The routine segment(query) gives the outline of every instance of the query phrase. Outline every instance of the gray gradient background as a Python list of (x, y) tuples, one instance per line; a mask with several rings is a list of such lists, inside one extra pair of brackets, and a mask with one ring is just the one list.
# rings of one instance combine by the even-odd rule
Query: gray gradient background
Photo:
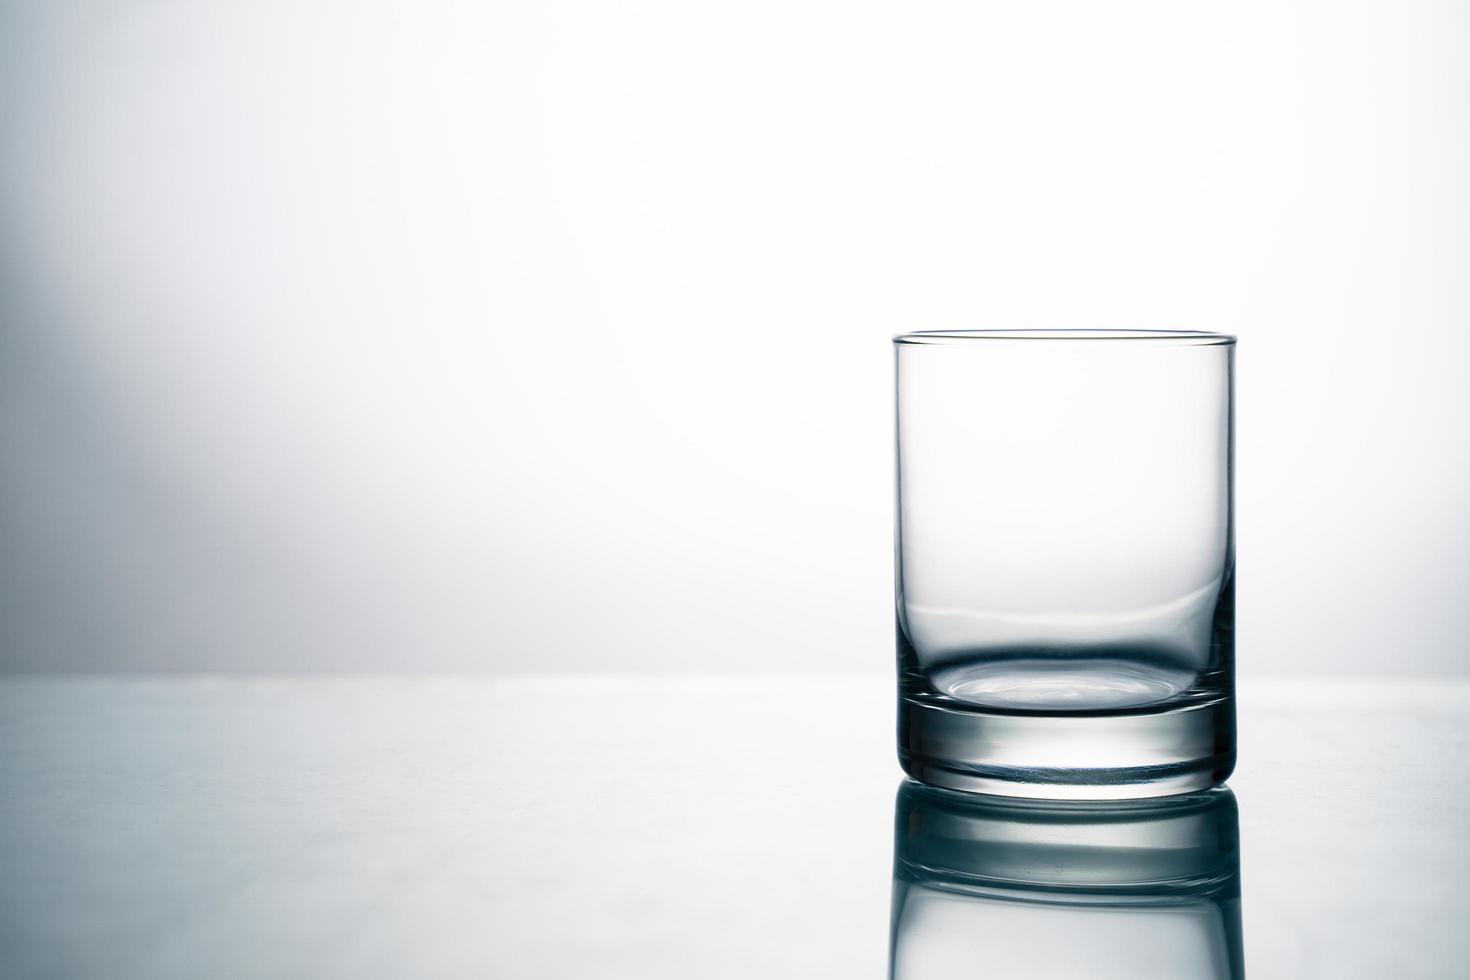
[(1463, 390), (1470, 350), (1470, 12), (1450, 2), (900, 4), (768, 3), (210, 4), (23, 0), (0, 5), (0, 663), (5, 671), (882, 670), (891, 662), (889, 335), (923, 327), (1091, 325), (1214, 329), (1240, 334), (1238, 509), (1242, 671), (1465, 674), (1470, 610), (1470, 402)]

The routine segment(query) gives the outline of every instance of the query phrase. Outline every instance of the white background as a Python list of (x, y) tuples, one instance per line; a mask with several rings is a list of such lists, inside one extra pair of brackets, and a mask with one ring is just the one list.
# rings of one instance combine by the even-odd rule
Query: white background
[(0, 670), (886, 670), (892, 659), (889, 336), (912, 329), (1047, 326), (1193, 327), (1239, 334), (1239, 631), (1242, 672), (1465, 673), (1470, 614), (1470, 401), (1463, 392), (1470, 328), (1470, 11), (1449, 3), (755, 3), (217, 4), (20, 1), (0, 14)]

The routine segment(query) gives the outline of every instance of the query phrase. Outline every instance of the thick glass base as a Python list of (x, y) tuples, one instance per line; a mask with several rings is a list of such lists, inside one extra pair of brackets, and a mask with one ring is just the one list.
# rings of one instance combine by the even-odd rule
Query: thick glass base
[(1235, 724), (1233, 699), (1223, 695), (1219, 699), (1154, 710), (1112, 714), (1000, 713), (973, 707), (944, 707), (911, 697), (900, 697), (898, 737), (900, 765), (912, 778), (930, 785), (969, 792), (1042, 799), (1104, 800), (1155, 797), (1202, 790), (1224, 783), (1235, 764)]

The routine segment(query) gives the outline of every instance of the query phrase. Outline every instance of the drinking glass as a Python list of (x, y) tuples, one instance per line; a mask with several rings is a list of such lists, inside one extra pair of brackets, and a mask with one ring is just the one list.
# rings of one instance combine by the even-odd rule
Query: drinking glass
[(895, 806), (895, 849), (890, 966), (890, 980), (944, 980), (977, 975), (1067, 980), (1211, 978), (1238, 980), (1243, 974), (1237, 805), (1229, 789), (1221, 788), (1157, 799), (1086, 802), (1008, 799), (947, 791), (904, 781)]
[(895, 337), (897, 396), (896, 586), (900, 762), (911, 777), (933, 785), (998, 795), (1083, 799), (1121, 799), (1181, 793), (1217, 785), (1229, 776), (1235, 761), (1232, 485), (1232, 381), (1234, 337), (1215, 333), (1128, 330), (925, 331)]

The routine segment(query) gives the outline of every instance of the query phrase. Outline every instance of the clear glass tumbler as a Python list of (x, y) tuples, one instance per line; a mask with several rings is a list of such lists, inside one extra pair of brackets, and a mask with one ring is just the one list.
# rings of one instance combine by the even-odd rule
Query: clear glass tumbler
[(1042, 798), (1119, 799), (1181, 793), (1217, 785), (1229, 776), (1235, 761), (1232, 488), (1232, 336), (1194, 332), (1099, 330), (988, 331), (925, 331), (895, 337), (897, 390), (896, 600), (899, 683), (899, 756), (906, 773), (925, 783), (974, 792)]

